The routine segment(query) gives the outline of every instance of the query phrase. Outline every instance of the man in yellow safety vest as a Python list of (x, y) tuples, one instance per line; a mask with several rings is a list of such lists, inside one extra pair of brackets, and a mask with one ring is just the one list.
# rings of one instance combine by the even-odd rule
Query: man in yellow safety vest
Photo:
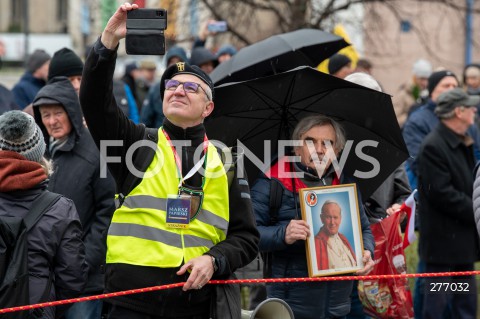
[[(197, 67), (181, 62), (170, 66), (163, 74), (160, 87), (165, 119), (162, 127), (154, 131), (133, 123), (119, 110), (112, 95), (112, 80), (119, 41), (126, 36), (126, 13), (138, 7), (126, 2), (113, 14), (86, 60), (80, 95), (83, 112), (92, 135), (116, 180), (120, 204), (114, 214), (107, 236), (106, 292), (111, 292), (181, 282), (185, 282), (184, 287), (111, 298), (108, 318), (189, 318), (231, 318), (225, 313), (216, 313), (212, 310), (217, 299), (213, 285), (206, 285), (212, 277), (218, 279), (227, 278), (238, 268), (247, 264), (257, 256), (259, 235), (254, 222), (247, 180), (234, 176), (230, 186), (220, 156), (206, 134), (203, 121), (213, 110), (214, 87), (210, 77)], [(143, 169), (138, 169), (138, 163), (144, 161), (148, 161)], [(132, 175), (140, 176), (126, 186)]]

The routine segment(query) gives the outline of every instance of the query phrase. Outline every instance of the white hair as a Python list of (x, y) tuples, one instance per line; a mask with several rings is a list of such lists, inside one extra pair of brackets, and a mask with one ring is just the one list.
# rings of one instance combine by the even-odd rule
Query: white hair
[(328, 199), (328, 200), (325, 201), (321, 208), (321, 214), (324, 214), (324, 210), (326, 206), (334, 204), (338, 206), (340, 210), (340, 216), (342, 212), (341, 213), (341, 208), (338, 202), (337, 201)]
[(322, 114), (317, 114), (308, 116), (300, 120), (297, 124), (293, 132), (292, 136), (292, 140), (301, 140), (301, 136), (314, 127), (319, 126), (331, 125), (335, 131), (336, 141), (333, 146), (337, 152), (342, 150), (345, 145), (346, 141), (346, 134), (341, 124), (333, 119)]
[(213, 101), (213, 96), (211, 88), (208, 85), (204, 88), (207, 98), (208, 101)]

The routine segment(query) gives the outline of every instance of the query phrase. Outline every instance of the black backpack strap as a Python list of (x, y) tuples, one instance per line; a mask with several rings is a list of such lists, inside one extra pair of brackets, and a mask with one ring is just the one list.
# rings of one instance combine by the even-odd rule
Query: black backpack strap
[(271, 225), (275, 224), (278, 220), (278, 212), (281, 206), (282, 202), (283, 192), (283, 188), (279, 181), (276, 180), (272, 178), (270, 180), (270, 188), (269, 205), (270, 223)]
[[(127, 195), (140, 183), (141, 179), (133, 174), (129, 171), (123, 182), (119, 191), (118, 198), (117, 208), (122, 205), (125, 197)], [(156, 149), (152, 149), (151, 147), (143, 147), (142, 150), (141, 156), (135, 156), (133, 163), (136, 168), (141, 172), (145, 172), (152, 161), (155, 155)], [(156, 146), (158, 142), (158, 128), (146, 128), (145, 131), (144, 140), (148, 140), (154, 142)]]
[(217, 151), (220, 157), (225, 168), (228, 182), (228, 186), (230, 190), (231, 186), (234, 176), (236, 168), (236, 160), (231, 147), (226, 147), (222, 149), (217, 148)]
[[(60, 199), (62, 195), (55, 193), (46, 190), (35, 199), (27, 215), (23, 218), (27, 231), (27, 232), (36, 224), (45, 213), (47, 211)], [(49, 276), (48, 280), (47, 285), (39, 301), (42, 302), (47, 301), (50, 293), (53, 281), (52, 271), (49, 269)], [(31, 314), (33, 318), (39, 318), (43, 317), (44, 309), (36, 308)]]
[(28, 213), (24, 218), (24, 222), (28, 231), (34, 226), (48, 209), (60, 199), (61, 195), (59, 194), (53, 193), (49, 191), (45, 191), (35, 199)]
[[(270, 219), (270, 225), (276, 224), (278, 220), (278, 213), (282, 203), (282, 199), (284, 190), (283, 187), (278, 180), (271, 178), (270, 181), (269, 211)], [(270, 278), (272, 274), (271, 271), (272, 267), (272, 263), (273, 257), (272, 252), (262, 252), (261, 256), (263, 260), (263, 274), (264, 278)]]

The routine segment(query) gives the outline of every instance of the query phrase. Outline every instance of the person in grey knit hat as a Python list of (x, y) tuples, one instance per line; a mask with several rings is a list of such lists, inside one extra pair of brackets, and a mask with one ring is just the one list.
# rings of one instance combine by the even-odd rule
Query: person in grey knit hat
[[(5, 301), (4, 295), (23, 295), (26, 299), (7, 299), (11, 305), (27, 304), (35, 304), (79, 297), (85, 284), (89, 268), (85, 256), (85, 246), (81, 237), (83, 226), (73, 201), (63, 196), (57, 197), (53, 201), (46, 197), (47, 206), (37, 217), (25, 233), (25, 237), (13, 235), (20, 232), (18, 226), (35, 211), (35, 205), (42, 206), (42, 196), (46, 196), (50, 173), (49, 164), (44, 158), (45, 142), (41, 131), (31, 116), (21, 111), (13, 110), (0, 115), (0, 216), (2, 248), (7, 247), (7, 260), (12, 259), (9, 266), (17, 266), (28, 267), (26, 276), (18, 277), (7, 275), (2, 288), (1, 300)], [(27, 318), (37, 318), (48, 319), (63, 318), (63, 314), (70, 305), (62, 305), (57, 307), (46, 307), (27, 313)], [(24, 242), (27, 255), (25, 259), (12, 258), (11, 245), (20, 242)], [(5, 253), (3, 248), (0, 260), (3, 267)], [(9, 283), (17, 287), (13, 290), (9, 290)], [(24, 316), (18, 314), (8, 318), (20, 318)], [(2, 302), (1, 306), (7, 305)]]
[(17, 152), (26, 158), (31, 161), (42, 163), (46, 147), (43, 135), (40, 129), (36, 123), (33, 117), (21, 111), (14, 110), (7, 112), (0, 116), (0, 150)]
[(28, 58), (26, 62), (26, 70), (32, 73), (33, 73), (43, 66), (46, 62), (50, 61), (51, 57), (45, 50), (40, 49), (36, 49)]

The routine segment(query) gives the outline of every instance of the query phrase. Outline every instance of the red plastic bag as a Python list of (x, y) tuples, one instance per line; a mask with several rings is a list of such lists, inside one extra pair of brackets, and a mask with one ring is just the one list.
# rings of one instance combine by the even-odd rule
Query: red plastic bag
[[(358, 282), (358, 291), (359, 297), (364, 307), (365, 313), (376, 318), (414, 318), (412, 296), (408, 284), (407, 278), (396, 278), (392, 279), (366, 280)], [(399, 226), (401, 214), (398, 213), (384, 219), (378, 223), (370, 225), (375, 241), (375, 265), (373, 271), (368, 275), (402, 274), (406, 272), (405, 256), (403, 246), (403, 242)]]

